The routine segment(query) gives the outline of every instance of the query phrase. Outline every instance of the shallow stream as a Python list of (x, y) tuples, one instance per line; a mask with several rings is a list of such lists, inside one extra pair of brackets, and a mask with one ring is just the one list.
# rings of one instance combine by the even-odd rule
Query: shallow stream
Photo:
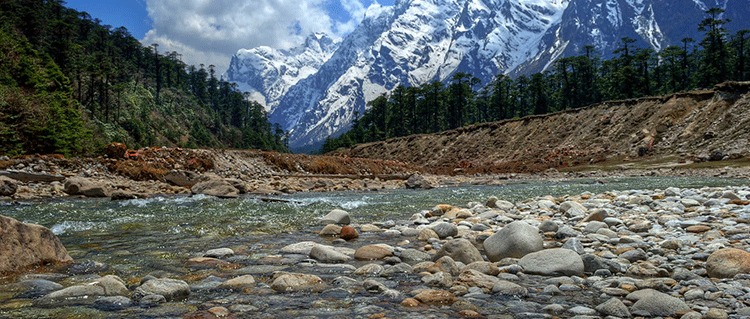
[[(663, 189), (668, 187), (695, 188), (706, 186), (728, 186), (748, 184), (746, 179), (642, 177), (587, 180), (512, 182), (499, 186), (460, 186), (427, 190), (398, 190), (377, 192), (309, 193), (278, 197), (279, 201), (268, 202), (255, 197), (224, 200), (204, 196), (182, 197), (158, 197), (149, 199), (121, 201), (74, 199), (12, 203), (6, 202), (0, 203), (0, 214), (12, 217), (25, 222), (41, 224), (54, 230), (76, 262), (95, 261), (109, 266), (103, 272), (116, 274), (126, 280), (159, 273), (184, 279), (197, 271), (185, 264), (187, 260), (213, 248), (230, 247), (247, 257), (238, 262), (243, 265), (253, 264), (257, 261), (273, 257), (283, 245), (309, 240), (322, 241), (313, 232), (322, 228), (316, 221), (332, 209), (339, 208), (349, 211), (356, 224), (374, 223), (379, 224), (392, 220), (397, 222), (407, 220), (413, 214), (441, 203), (463, 206), (472, 201), (483, 202), (492, 195), (512, 202), (543, 195), (561, 196), (579, 194), (585, 192), (600, 193), (612, 190), (643, 189)], [(0, 295), (0, 315), (29, 316), (34, 313), (33, 308), (12, 309), (7, 303), (18, 302)], [(215, 293), (194, 291), (189, 299), (199, 302), (215, 299)], [(0, 285), (7, 284), (14, 279), (0, 277)], [(285, 306), (294, 308), (293, 303)]]

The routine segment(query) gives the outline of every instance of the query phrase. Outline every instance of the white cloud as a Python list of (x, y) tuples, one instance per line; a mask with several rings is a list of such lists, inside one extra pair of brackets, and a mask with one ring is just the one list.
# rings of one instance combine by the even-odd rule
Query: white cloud
[(214, 64), (218, 72), (222, 73), (228, 66), (231, 57), (238, 49), (255, 47), (263, 45), (278, 48), (287, 48), (300, 43), (305, 36), (313, 32), (324, 32), (337, 36), (351, 31), (361, 19), (364, 6), (357, 0), (344, 0), (346, 9), (358, 21), (342, 23), (334, 22), (326, 11), (326, 2), (332, 0), (147, 0), (148, 13), (153, 22), (153, 27), (142, 40), (145, 45), (158, 42), (160, 52), (177, 51), (183, 55), (183, 60), (189, 64)]

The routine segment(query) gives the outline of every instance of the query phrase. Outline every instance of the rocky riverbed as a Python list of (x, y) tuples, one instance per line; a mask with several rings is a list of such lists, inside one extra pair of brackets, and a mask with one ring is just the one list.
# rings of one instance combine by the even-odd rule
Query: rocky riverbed
[(403, 213), (409, 220), (359, 223), (361, 216), (338, 209), (320, 218), (320, 226), (287, 235), (275, 235), (252, 245), (228, 245), (191, 253), (181, 261), (187, 272), (168, 265), (139, 277), (134, 270), (82, 259), (67, 267), (5, 280), (0, 292), (0, 317), (16, 318), (103, 317), (111, 318), (168, 317), (199, 318), (400, 318), (542, 318), (565, 317), (590, 318), (667, 317), (678, 318), (743, 318), (750, 315), (750, 187), (709, 187), (705, 188), (617, 191), (556, 197), (546, 196), (512, 202), (492, 197), (456, 206), (441, 204), (427, 210)]

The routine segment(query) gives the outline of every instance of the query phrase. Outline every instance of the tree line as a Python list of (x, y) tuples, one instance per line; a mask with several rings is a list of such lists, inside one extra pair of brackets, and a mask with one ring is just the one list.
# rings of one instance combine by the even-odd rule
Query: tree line
[(543, 114), (590, 105), (608, 100), (617, 100), (667, 94), (699, 88), (707, 88), (727, 80), (750, 81), (750, 30), (741, 30), (730, 36), (724, 26), (731, 21), (721, 18), (723, 9), (713, 8), (706, 11), (706, 18), (697, 26), (706, 36), (698, 42), (691, 38), (681, 39), (680, 44), (667, 47), (658, 52), (650, 48), (637, 48), (633, 38), (621, 39), (612, 59), (603, 61), (593, 46), (586, 46), (582, 55), (557, 59), (546, 72), (512, 78), (501, 73), (485, 86), (481, 86), (480, 80), (467, 73), (456, 73), (445, 83), (436, 81), (416, 87), (398, 86), (388, 94), (384, 94), (368, 103), (368, 109), (354, 120), (349, 131), (338, 137), (326, 139), (321, 151), (325, 153), (344, 147), (414, 134), (432, 133), (477, 123), (516, 118), (534, 114)]
[(87, 14), (66, 7), (62, 0), (13, 0), (0, 2), (0, 54), (4, 57), (0, 62), (0, 154), (49, 153), (77, 154), (96, 151), (109, 142), (128, 142), (131, 146), (170, 145), (189, 147), (216, 147), (253, 148), (287, 151), (285, 131), (269, 123), (264, 108), (257, 103), (249, 101), (236, 85), (218, 78), (213, 65), (187, 66), (178, 52), (161, 52), (156, 44), (144, 46), (123, 27), (114, 28)]

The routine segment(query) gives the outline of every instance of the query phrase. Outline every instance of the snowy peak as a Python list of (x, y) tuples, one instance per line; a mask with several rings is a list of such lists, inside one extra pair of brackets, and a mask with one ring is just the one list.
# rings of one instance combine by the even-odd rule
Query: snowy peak
[(313, 33), (306, 38), (301, 46), (285, 50), (279, 50), (264, 46), (251, 49), (241, 49), (232, 58), (227, 74), (228, 79), (238, 84), (240, 89), (244, 92), (249, 92), (251, 99), (260, 103), (265, 106), (267, 110), (273, 109), (289, 88), (301, 80), (317, 72), (320, 67), (328, 60), (338, 47), (339, 43), (323, 33)]

